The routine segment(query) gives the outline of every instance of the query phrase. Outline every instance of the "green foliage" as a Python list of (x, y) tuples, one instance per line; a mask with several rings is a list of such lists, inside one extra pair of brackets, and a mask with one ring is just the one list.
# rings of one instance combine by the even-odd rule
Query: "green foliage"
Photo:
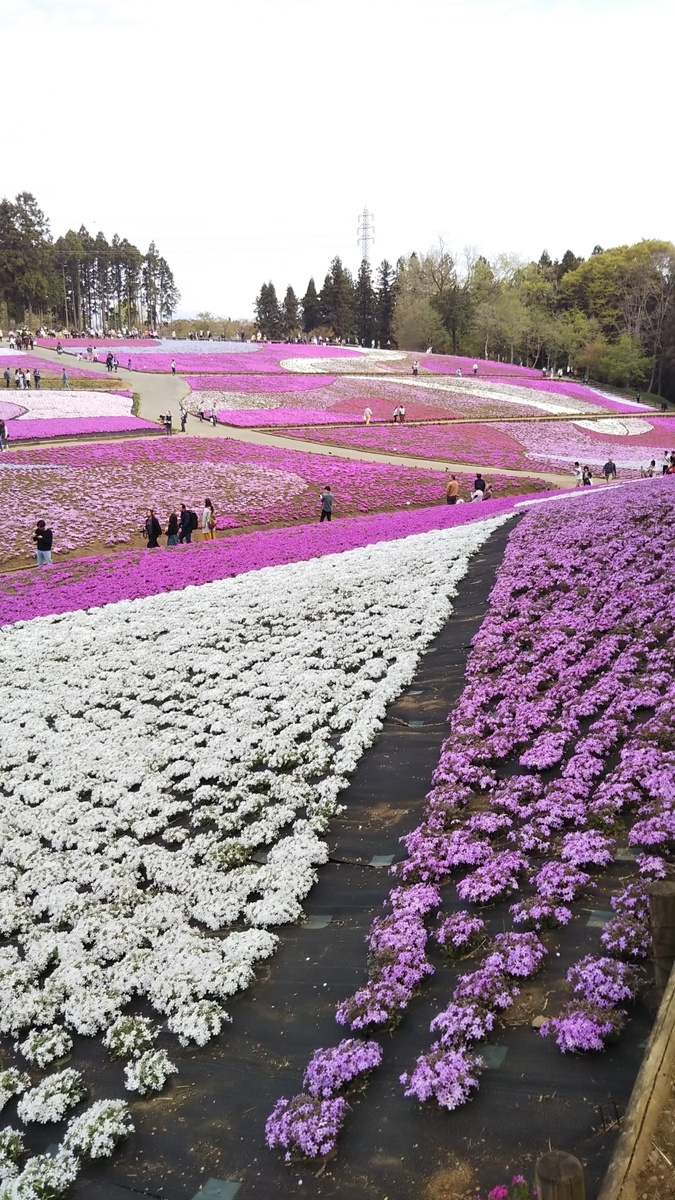
[(255, 303), (256, 325), (262, 337), (271, 340), (278, 340), (282, 333), (282, 315), (279, 305), (275, 285), (270, 281), (262, 286)]
[(322, 321), (322, 316), (321, 307), (318, 294), (316, 288), (313, 276), (309, 281), (306, 291), (301, 303), (303, 316), (303, 329), (305, 333), (311, 333), (317, 329)]

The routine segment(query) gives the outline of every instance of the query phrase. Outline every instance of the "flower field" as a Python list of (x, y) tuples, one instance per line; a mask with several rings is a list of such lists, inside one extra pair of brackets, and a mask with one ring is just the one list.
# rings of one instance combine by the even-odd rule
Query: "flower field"
[[(449, 1004), (431, 1020), (431, 1043), (400, 1078), (407, 1097), (452, 1110), (468, 1102), (480, 1084), (483, 1045), (516, 1002), (524, 981), (542, 971), (552, 974), (561, 999), (539, 1032), (555, 1040), (562, 1054), (602, 1051), (607, 1039), (618, 1037), (645, 977), (644, 963), (649, 951), (647, 883), (675, 871), (675, 818), (672, 782), (673, 635), (671, 542), (675, 533), (675, 496), (656, 482), (643, 482), (569, 502), (535, 506), (511, 535), (486, 618), (472, 644), (464, 692), (451, 716), (451, 733), (442, 748), (423, 822), (403, 839), (408, 856), (391, 869), (396, 878), (385, 914), (375, 919), (367, 939), (368, 975), (363, 987), (337, 1007), (336, 1020), (358, 1036), (314, 1055), (305, 1078), (306, 1093), (278, 1102), (267, 1123), (268, 1145), (314, 1156), (331, 1152), (347, 1113), (341, 1064), (362, 1061), (357, 1070), (369, 1074), (379, 1062), (360, 1037), (394, 1028), (433, 968), (427, 953), (432, 938), (455, 960), (477, 949), (482, 957), (456, 976)], [(603, 886), (603, 875), (619, 860), (622, 866), (598, 932), (589, 931), (584, 954), (556, 981), (551, 932), (577, 922)], [(308, 1083), (313, 1067), (330, 1055), (331, 1075), (319, 1092)], [(495, 933), (491, 913), (499, 904), (508, 911), (507, 931)], [(326, 1119), (321, 1145), (312, 1144), (312, 1133)]]
[[(320, 492), (329, 481), (335, 496), (335, 514), (339, 516), (441, 502), (444, 498), (444, 477), (437, 472), (319, 456), (303, 452), (248, 444), (227, 439), (207, 440), (192, 437), (61, 447), (4, 452), (0, 469), (0, 499), (7, 518), (0, 532), (0, 563), (27, 552), (36, 519), (44, 517), (55, 531), (55, 549), (69, 550), (94, 543), (122, 544), (141, 531), (147, 509), (153, 507), (162, 523), (183, 503), (200, 510), (206, 495), (213, 501), (220, 529), (280, 521), (317, 520), (320, 508)], [(495, 477), (497, 493), (533, 491), (543, 486), (538, 482)], [(30, 509), (21, 490), (28, 480), (30, 488)], [(471, 479), (461, 480), (466, 491)]]
[[(0, 1072), (0, 1101), (21, 1124), (68, 1122), (56, 1158), (31, 1157), (19, 1175), (24, 1134), (9, 1127), (4, 1152), (22, 1195), (39, 1178), (43, 1194), (59, 1194), (77, 1175), (81, 1159), (108, 1155), (134, 1130), (125, 1100), (99, 1100), (85, 1108), (92, 1081), (75, 1068), (58, 1069), (75, 1036), (100, 1039), (113, 1061), (105, 1075), (117, 1088), (145, 1094), (160, 1091), (177, 1068), (165, 1051), (152, 1048), (161, 1026), (183, 1045), (203, 1046), (229, 1022), (227, 999), (255, 980), (255, 966), (276, 950), (275, 926), (297, 920), (327, 852), (324, 834), (357, 761), (380, 729), (387, 705), (411, 679), (420, 654), (448, 617), (458, 582), (489, 535), (508, 515), (247, 574), (192, 589), (8, 626), (0, 647), (0, 706), (3, 743), (2, 878), (0, 928), (6, 944), (2, 951), (0, 1032), (16, 1042), (15, 1065)], [(314, 1063), (312, 1078), (325, 1091), (364, 1066), (363, 1054), (349, 1065), (343, 1053), (340, 1064)], [(134, 998), (142, 998), (147, 1017), (127, 1012)], [(193, 631), (186, 655), (184, 628)]]

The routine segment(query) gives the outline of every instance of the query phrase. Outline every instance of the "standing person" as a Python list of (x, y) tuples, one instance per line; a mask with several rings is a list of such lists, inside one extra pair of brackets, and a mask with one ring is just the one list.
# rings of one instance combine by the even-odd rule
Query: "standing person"
[(415, 360), (412, 365), (412, 373), (415, 378), (418, 374), (419, 368), (419, 361)]
[(166, 531), (167, 537), (167, 547), (178, 545), (178, 517), (176, 513), (172, 512), (169, 517)]
[(592, 473), (590, 468), (588, 465), (584, 465), (582, 472), (582, 486), (592, 486)]
[(113, 356), (113, 359), (112, 364), (114, 373), (117, 373), (119, 364), (118, 360), (116, 356)]
[(369, 425), (373, 414), (371, 408), (367, 405), (363, 414), (363, 419), (366, 425)]
[(669, 471), (670, 467), (670, 457), (666, 451), (664, 450), (661, 465), (662, 475), (666, 475)]
[(175, 359), (172, 359), (171, 364), (171, 372), (174, 377), (176, 373), (176, 366)]
[(31, 373), (28, 367), (25, 372), (25, 385), (27, 389), (31, 389)]
[(167, 412), (164, 417), (164, 423), (166, 432), (169, 437), (172, 433), (172, 416), (170, 412)]
[(213, 505), (210, 499), (206, 498), (204, 502), (204, 506), (202, 516), (202, 533), (203, 541), (210, 541), (215, 540), (215, 536), (216, 520)]
[(321, 501), (321, 509), (319, 523), (321, 523), (325, 520), (331, 522), (334, 498), (329, 485), (326, 485), (320, 497)]
[(199, 402), (198, 414), (200, 422), (203, 422), (205, 413), (205, 407), (203, 402)]
[(179, 518), (179, 543), (191, 544), (193, 523), (192, 522), (192, 512), (188, 510), (185, 504), (181, 504)]
[(187, 418), (188, 414), (186, 409), (181, 406), (180, 413), (181, 432), (186, 433), (186, 428)]
[(33, 535), (33, 540), (36, 545), (36, 550), (37, 566), (39, 567), (52, 564), (51, 552), (52, 550), (53, 534), (51, 528), (46, 528), (46, 524), (44, 520), (38, 520), (36, 529)]
[(405, 407), (402, 403), (399, 408), (399, 423), (404, 423), (406, 412)]
[(474, 483), (474, 492), (479, 492), (483, 493), (486, 487), (486, 483), (481, 473), (477, 473)]
[(11, 375), (8, 367), (6, 367), (3, 373), (3, 377), (5, 381), (6, 388), (10, 388)]
[(158, 538), (162, 533), (161, 526), (152, 509), (148, 511), (144, 527), (144, 535), (147, 539), (147, 548), (159, 548)]
[(583, 473), (579, 462), (575, 460), (573, 468), (573, 473), (575, 481), (575, 487), (582, 486), (583, 482)]
[(453, 505), (457, 503), (459, 492), (459, 485), (454, 474), (452, 474), (446, 488), (446, 504)]
[(610, 455), (610, 456), (602, 468), (602, 472), (607, 483), (609, 479), (613, 477), (615, 480), (617, 477), (617, 469), (615, 464)]
[(637, 404), (641, 403), (641, 394), (638, 390), (635, 395), (635, 400)]
[(33, 373), (35, 390), (40, 390), (41, 374), (40, 369), (36, 368)]
[(0, 418), (0, 451), (4, 451), (6, 447), (7, 439), (7, 430), (6, 425), (4, 419)]
[(214, 405), (211, 411), (211, 418), (212, 426), (215, 428), (218, 422), (217, 419), (217, 411)]
[(478, 366), (475, 362), (472, 369), (474, 377), (476, 377), (478, 373)]
[(62, 372), (61, 385), (62, 389), (69, 390), (69, 387), (67, 371), (65, 365)]
[(395, 425), (398, 421), (399, 417), (399, 406), (397, 405), (394, 410), (393, 417), (393, 422)]

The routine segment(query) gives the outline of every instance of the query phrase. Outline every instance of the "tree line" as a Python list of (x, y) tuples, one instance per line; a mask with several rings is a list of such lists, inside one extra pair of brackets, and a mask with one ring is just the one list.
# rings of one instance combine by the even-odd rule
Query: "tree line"
[(572, 370), (623, 387), (639, 388), (675, 398), (675, 245), (666, 241), (644, 240), (634, 245), (604, 249), (597, 245), (587, 260), (569, 250), (555, 262), (545, 250), (538, 261), (526, 263), (512, 256), (500, 255), (492, 260), (468, 250), (459, 263), (441, 241), (427, 253), (402, 256), (394, 268), (383, 261), (374, 284), (368, 262), (364, 261), (355, 280), (338, 258), (334, 259), (319, 293), (312, 278), (300, 302), (290, 286), (279, 304), (273, 283), (264, 284), (256, 301), (256, 323), (261, 335), (272, 339), (312, 336), (423, 351), (431, 346), (437, 352), (500, 360), (539, 368)]
[(0, 297), (4, 311), (1, 315), (8, 327), (52, 327), (58, 330), (98, 330), (102, 333), (148, 327), (155, 329), (170, 321), (180, 299), (170, 267), (152, 241), (145, 254), (126, 239), (115, 234), (109, 243), (101, 231), (94, 236), (83, 226), (53, 240), (48, 220), (32, 194), (23, 191), (13, 200), (0, 200)]

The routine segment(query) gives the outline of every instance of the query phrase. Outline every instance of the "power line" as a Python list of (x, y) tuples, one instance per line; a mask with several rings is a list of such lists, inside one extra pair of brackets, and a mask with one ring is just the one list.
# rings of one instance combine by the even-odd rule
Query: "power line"
[(374, 233), (373, 216), (365, 206), (359, 217), (359, 222), (357, 232), (357, 243), (361, 248), (361, 258), (367, 260), (370, 258), (370, 246), (374, 241)]

